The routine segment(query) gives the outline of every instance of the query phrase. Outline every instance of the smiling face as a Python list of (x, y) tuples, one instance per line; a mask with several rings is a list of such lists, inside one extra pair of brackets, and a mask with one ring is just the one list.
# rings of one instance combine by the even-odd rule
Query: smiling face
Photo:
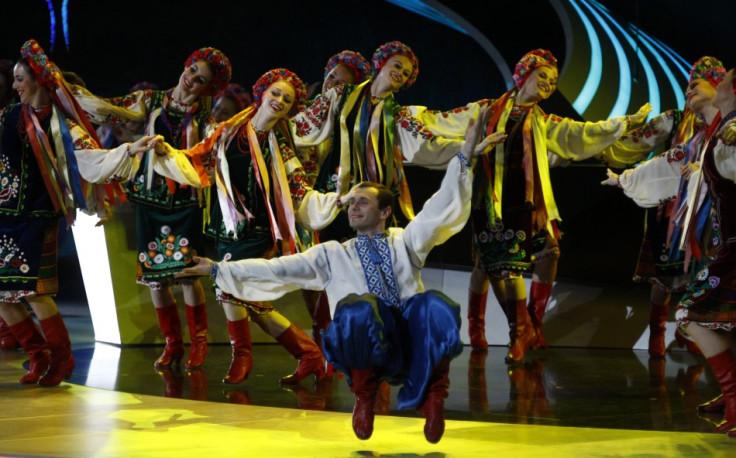
[(338, 64), (327, 75), (323, 83), (322, 92), (323, 94), (333, 87), (342, 84), (353, 84), (355, 81), (354, 74), (349, 68), (342, 64)]
[(264, 92), (259, 110), (266, 110), (270, 116), (278, 118), (286, 117), (294, 104), (295, 98), (295, 91), (293, 86), (285, 80), (278, 80), (269, 86)]
[(350, 227), (356, 230), (359, 235), (374, 234), (384, 232), (386, 223), (391, 214), (392, 209), (389, 205), (382, 209), (379, 204), (378, 191), (376, 188), (367, 186), (362, 188), (359, 184), (351, 190), (352, 194), (347, 211)]
[(543, 65), (534, 69), (524, 83), (519, 91), (519, 97), (531, 102), (537, 102), (549, 98), (556, 89), (558, 77), (558, 72), (556, 68), (547, 65)]
[(178, 87), (185, 96), (192, 96), (196, 97), (211, 84), (214, 78), (214, 74), (208, 63), (204, 60), (197, 60), (191, 65), (185, 68), (179, 79)]
[(19, 96), (21, 103), (25, 104), (38, 105), (35, 102), (39, 97), (43, 88), (36, 80), (34, 76), (28, 67), (20, 63), (15, 65), (13, 74), (14, 76), (13, 89), (16, 90)]
[(698, 114), (702, 114), (705, 108), (711, 105), (716, 92), (715, 88), (705, 79), (701, 78), (697, 78), (690, 83), (686, 91), (686, 96), (687, 104), (694, 113)]
[(403, 55), (397, 54), (388, 59), (377, 75), (376, 80), (376, 84), (382, 87), (386, 87), (391, 92), (396, 92), (401, 89), (412, 74), (413, 70), (413, 66), (409, 58)]

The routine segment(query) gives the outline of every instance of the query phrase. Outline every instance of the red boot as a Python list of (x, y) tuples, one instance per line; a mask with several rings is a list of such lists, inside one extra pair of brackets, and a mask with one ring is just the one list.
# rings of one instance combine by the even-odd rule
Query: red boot
[(0, 317), (0, 350), (13, 350), (18, 348), (19, 344), (6, 322)]
[(487, 351), (488, 345), (485, 335), (485, 312), (488, 292), (478, 293), (468, 290), (468, 330), (472, 349), (478, 351)]
[(223, 380), (224, 383), (233, 384), (238, 384), (245, 380), (248, 376), (253, 366), (253, 362), (251, 354), (252, 348), (249, 320), (247, 318), (236, 321), (227, 321), (229, 335), (232, 348), (232, 362)]
[(159, 325), (166, 339), (166, 345), (163, 352), (153, 365), (158, 369), (168, 367), (174, 364), (179, 364), (184, 352), (184, 348), (182, 338), (181, 324), (176, 303), (160, 308), (155, 308), (158, 317)]
[(722, 394), (720, 394), (712, 399), (708, 401), (697, 406), (697, 412), (702, 413), (724, 413), (726, 405), (726, 401)]
[(425, 399), (418, 410), (425, 418), (424, 434), (427, 441), (431, 443), (437, 443), (442, 438), (445, 429), (444, 412), (444, 399), (448, 397), (449, 381), (449, 366), (450, 362), (449, 358), (444, 358), (434, 370), (430, 378), (427, 389)]
[(355, 403), (353, 411), (352, 424), (354, 432), (359, 439), (365, 440), (371, 437), (373, 430), (375, 400), (378, 388), (378, 379), (372, 367), (365, 369), (351, 369), (352, 386), (349, 389), (355, 394)]
[(527, 351), (532, 348), (537, 341), (537, 336), (526, 308), (526, 299), (511, 300), (507, 302), (507, 317), (509, 324), (511, 341), (509, 350), (505, 359), (506, 364), (518, 363), (522, 361)]
[(548, 344), (542, 333), (543, 319), (551, 293), (553, 285), (551, 284), (532, 281), (530, 289), (530, 295), (528, 301), (527, 309), (533, 326), (537, 335), (537, 341), (532, 348), (547, 348)]
[(669, 300), (663, 304), (658, 304), (652, 303), (651, 306), (649, 320), (649, 328), (650, 332), (649, 339), (649, 346), (648, 351), (650, 356), (660, 358), (664, 357), (666, 352), (665, 341), (666, 322), (667, 320), (669, 304)]
[(186, 312), (190, 338), (190, 350), (188, 359), (185, 366), (188, 369), (199, 368), (203, 366), (208, 351), (207, 340), (207, 332), (208, 328), (206, 304), (201, 304), (196, 306), (186, 306)]
[(51, 361), (49, 349), (46, 341), (30, 315), (23, 320), (8, 327), (16, 340), (20, 343), (21, 347), (29, 356), (30, 360), (28, 372), (18, 380), (20, 383), (27, 384), (37, 383), (41, 377), (48, 369)]
[(327, 294), (323, 291), (318, 295), (314, 311), (313, 318), (312, 330), (313, 337), (319, 348), (322, 349), (322, 338), (321, 331), (325, 331), (329, 325), (331, 321), (330, 309)]
[(714, 375), (720, 386), (725, 405), (725, 411), (723, 421), (716, 426), (716, 431), (723, 432), (736, 428), (736, 361), (731, 353), (730, 349), (707, 359)]
[(298, 365), (295, 371), (290, 375), (282, 378), (279, 382), (289, 384), (294, 383), (298, 383), (309, 375), (314, 374), (317, 381), (326, 375), (324, 367), (325, 363), (323, 355), (316, 343), (311, 339), (299, 328), (292, 323), (283, 333), (279, 335), (276, 339), (291, 355), (298, 359)]
[(69, 336), (61, 315), (57, 313), (51, 317), (39, 320), (39, 322), (44, 333), (51, 355), (51, 362), (48, 370), (44, 376), (37, 383), (43, 386), (55, 386), (60, 384), (63, 379), (69, 379), (75, 366), (75, 362), (72, 354)]

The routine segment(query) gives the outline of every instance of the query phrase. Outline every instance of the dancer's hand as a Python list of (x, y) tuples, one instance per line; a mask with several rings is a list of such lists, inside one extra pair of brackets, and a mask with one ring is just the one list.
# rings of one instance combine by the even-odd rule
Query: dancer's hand
[(128, 150), (128, 155), (132, 157), (137, 154), (145, 152), (152, 148), (152, 142), (157, 136), (152, 135), (150, 136), (144, 136), (135, 141), (136, 142), (129, 143)]
[(601, 185), (622, 187), (621, 186), (619, 179), (619, 175), (614, 172), (610, 169), (607, 169), (607, 179), (602, 181)]
[(207, 276), (211, 275), (213, 267), (216, 263), (212, 260), (207, 258), (195, 256), (192, 258), (196, 265), (192, 267), (185, 268), (175, 275), (176, 278), (179, 278), (195, 276)]
[(629, 123), (629, 127), (635, 126), (644, 123), (648, 114), (652, 111), (652, 107), (649, 103), (645, 103), (636, 113), (627, 116)]
[(719, 138), (727, 145), (731, 145), (736, 143), (736, 121), (731, 120), (718, 131), (717, 136)]
[(686, 164), (681, 166), (680, 170), (681, 176), (688, 180), (689, 180), (693, 173), (697, 172), (700, 168), (700, 162), (689, 162)]

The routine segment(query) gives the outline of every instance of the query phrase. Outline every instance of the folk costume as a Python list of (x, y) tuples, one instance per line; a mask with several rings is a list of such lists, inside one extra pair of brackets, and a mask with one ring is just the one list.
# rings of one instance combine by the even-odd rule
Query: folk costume
[[(116, 198), (113, 190), (108, 194), (104, 187), (90, 184), (80, 174), (75, 152), (81, 149), (98, 148), (94, 130), (70, 94), (67, 84), (35, 40), (29, 40), (21, 47), (21, 56), (28, 65), (41, 89), (49, 92), (52, 103), (39, 107), (23, 104), (11, 104), (0, 112), (0, 302), (22, 306), (22, 313), (26, 314), (24, 300), (33, 300), (37, 297), (53, 297), (58, 291), (57, 262), (57, 244), (60, 219), (69, 227), (74, 221), (77, 209), (104, 217), (106, 213), (105, 203)], [(11, 324), (10, 329), (15, 338), (30, 357), (30, 371), (20, 379), (21, 383), (38, 383), (42, 385), (57, 385), (71, 374), (75, 365), (68, 334), (62, 318), (51, 300), (52, 316), (38, 319), (44, 334), (39, 332), (30, 314), (20, 322)]]
[[(645, 217), (645, 234), (634, 276), (634, 281), (647, 281), (663, 292), (664, 301), (652, 301), (649, 320), (650, 327), (649, 352), (651, 356), (662, 357), (665, 352), (664, 335), (671, 293), (683, 293), (692, 280), (692, 276), (708, 263), (712, 253), (710, 228), (710, 201), (703, 189), (703, 200), (698, 203), (696, 226), (692, 236), (683, 240), (682, 224), (688, 198), (688, 179), (681, 175), (681, 166), (701, 161), (704, 143), (721, 121), (719, 114), (709, 127), (701, 115), (695, 115), (686, 108), (685, 119), (678, 125), (673, 122), (670, 130), (672, 138), (671, 149), (620, 175), (619, 182), (626, 195), (647, 210)], [(657, 126), (654, 122), (663, 116), (672, 117), (675, 122), (678, 114), (671, 116), (666, 113), (654, 119), (642, 128), (625, 135), (614, 147), (624, 143), (624, 149), (633, 150), (668, 133), (668, 124)], [(690, 83), (697, 79), (706, 79), (714, 88), (722, 79), (726, 71), (720, 61), (709, 56), (704, 56), (695, 63), (690, 72)], [(675, 335), (678, 341), (696, 354), (701, 353), (695, 344), (684, 337), (678, 330)]]
[[(155, 290), (165, 289), (178, 282), (173, 278), (180, 270), (193, 264), (192, 257), (202, 251), (202, 197), (194, 187), (176, 181), (160, 174), (155, 169), (155, 154), (150, 151), (141, 155), (141, 164), (134, 178), (126, 183), (126, 193), (129, 199), (136, 204), (137, 282)], [(118, 124), (128, 120), (142, 120), (146, 122), (145, 135), (162, 135), (167, 142), (181, 149), (190, 148), (197, 144), (214, 122), (210, 114), (211, 95), (223, 88), (231, 78), (231, 67), (228, 58), (216, 48), (201, 48), (190, 55), (185, 62), (185, 69), (200, 61), (205, 61), (213, 69), (214, 77), (210, 85), (201, 92), (199, 99), (189, 106), (173, 98), (174, 89), (162, 91), (148, 89), (111, 99), (100, 99), (81, 87), (75, 87), (74, 95), (95, 124)], [(155, 367), (165, 367), (181, 359), (184, 351), (178, 310), (175, 303), (156, 308), (159, 325), (166, 338), (166, 347)], [(207, 348), (207, 326), (206, 303), (187, 304), (186, 311), (191, 343), (190, 354), (186, 364), (189, 368), (203, 366)]]
[[(677, 306), (676, 315), (679, 327), (683, 333), (687, 333), (687, 324), (693, 321), (695, 325), (703, 326), (713, 331), (732, 332), (736, 324), (736, 242), (736, 221), (732, 210), (736, 202), (736, 146), (732, 143), (727, 143), (714, 135), (705, 143), (701, 169), (691, 179), (689, 185), (689, 203), (692, 207), (685, 216), (686, 220), (684, 225), (685, 237), (694, 230), (696, 215), (695, 202), (701, 200), (702, 183), (706, 184), (708, 194), (712, 203), (712, 241), (715, 251), (715, 259), (700, 271)], [(716, 426), (716, 431), (725, 432), (732, 437), (736, 437), (736, 362), (729, 347), (723, 352), (706, 358), (721, 389), (722, 395), (698, 407), (703, 412), (724, 412), (723, 421)], [(726, 129), (736, 130), (736, 111), (725, 115), (719, 127), (721, 132)]]
[[(556, 223), (561, 219), (553, 195), (549, 170), (549, 155), (556, 155), (565, 160), (583, 160), (600, 153), (620, 139), (629, 127), (627, 117), (621, 116), (598, 122), (580, 122), (546, 113), (536, 104), (522, 106), (514, 103), (518, 92), (535, 68), (542, 66), (557, 67), (557, 61), (549, 50), (537, 49), (526, 54), (516, 65), (514, 75), (515, 86), (498, 99), (486, 99), (444, 112), (415, 111), (413, 116), (432, 128), (433, 133), (443, 138), (462, 138), (464, 125), (486, 106), (491, 106), (492, 114), (486, 133), (505, 130), (508, 136), (506, 141), (476, 164), (471, 221), (473, 236), (473, 254), (477, 266), (497, 284), (532, 271), (535, 263), (546, 257), (559, 255), (558, 240), (561, 235)], [(528, 309), (525, 292), (519, 291), (511, 295), (507, 289), (499, 299), (509, 323), (511, 347), (506, 362), (520, 361), (528, 348), (539, 346), (542, 320), (552, 289), (552, 284), (533, 283)], [(470, 290), (468, 319), (472, 347), (485, 349), (485, 317), (486, 294)]]
[(269, 260), (259, 259), (218, 263), (213, 270), (217, 285), (223, 290), (250, 300), (274, 300), (295, 289), (325, 290), (333, 311), (333, 320), (323, 338), (324, 351), (328, 361), (347, 375), (349, 384), (356, 397), (354, 428), (359, 438), (366, 439), (372, 432), (373, 404), (380, 379), (403, 385), (398, 396), (400, 408), (418, 407), (428, 419), (424, 434), (432, 441), (438, 441), (443, 428), (442, 405), (449, 386), (449, 361), (461, 352), (459, 306), (440, 292), (425, 292), (421, 277), (421, 270), (431, 249), (461, 230), (469, 217), (472, 173), (463, 157), (450, 162), (439, 191), (425, 203), (423, 209), (405, 228), (390, 228), (385, 233), (372, 236), (361, 235), (342, 243), (334, 241), (323, 242), (299, 254)]
[[(281, 120), (268, 131), (257, 131), (250, 122), (260, 106), (264, 91), (277, 80), (284, 80), (294, 87), (296, 96), (291, 115), (303, 105), (306, 90), (300, 79), (287, 69), (275, 69), (264, 74), (253, 87), (255, 104), (216, 127), (204, 141), (184, 153), (203, 167), (197, 169), (205, 186), (213, 182), (206, 233), (217, 242), (218, 258), (223, 261), (256, 258), (269, 258), (275, 255), (296, 253), (302, 249), (297, 232), (297, 223), (310, 230), (320, 229), (330, 223), (339, 210), (337, 195), (316, 193), (307, 186), (304, 172), (295, 154), (288, 119)], [(318, 346), (293, 324), (285, 332), (274, 337), (301, 362), (297, 377), (282, 379), (282, 382), (297, 382), (310, 373), (322, 374), (324, 361)], [(250, 336), (247, 319), (227, 322), (233, 348), (233, 362), (224, 381), (228, 383), (239, 383), (246, 378), (252, 365)], [(217, 300), (248, 308), (252, 313), (265, 314), (274, 310), (269, 303), (258, 302), (227, 293), (216, 287)]]

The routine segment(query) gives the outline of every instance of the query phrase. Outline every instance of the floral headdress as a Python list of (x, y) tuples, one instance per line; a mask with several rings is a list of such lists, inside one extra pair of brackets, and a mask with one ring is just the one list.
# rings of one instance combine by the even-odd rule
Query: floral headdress
[(307, 92), (304, 84), (297, 75), (285, 68), (277, 68), (269, 71), (260, 77), (253, 86), (253, 97), (256, 108), (260, 107), (263, 94), (269, 86), (279, 80), (283, 80), (289, 83), (293, 86), (295, 93), (295, 99), (288, 116), (293, 116), (304, 109)]
[(206, 89), (202, 91), (202, 95), (212, 95), (223, 89), (230, 80), (232, 75), (230, 62), (226, 55), (217, 49), (210, 47), (205, 47), (199, 49), (190, 55), (185, 62), (185, 67), (189, 67), (198, 60), (205, 60), (214, 68), (215, 74), (212, 83)]
[(413, 70), (410, 76), (405, 83), (403, 88), (406, 89), (412, 86), (416, 81), (419, 69), (418, 59), (410, 47), (398, 41), (391, 41), (380, 46), (374, 53), (372, 59), (372, 63), (374, 75), (378, 74), (388, 60), (388, 59), (397, 54), (402, 55), (408, 58), (413, 66)]
[(224, 97), (229, 98), (235, 102), (237, 111), (241, 111), (252, 103), (252, 97), (244, 87), (236, 83), (229, 83), (226, 87), (215, 95), (215, 100)]
[(689, 74), (689, 83), (696, 79), (706, 79), (713, 87), (717, 86), (727, 73), (721, 61), (711, 56), (703, 56), (694, 63)]
[(358, 52), (348, 50), (344, 50), (329, 59), (324, 70), (324, 78), (326, 78), (330, 71), (338, 65), (344, 65), (352, 72), (354, 79), (354, 84), (360, 84), (371, 76), (371, 67), (367, 60)]
[(35, 39), (30, 39), (23, 44), (21, 51), (21, 56), (29, 65), (34, 75), (37, 82), (43, 86), (50, 89), (56, 84), (56, 70), (39, 44)]
[(520, 59), (516, 65), (513, 75), (513, 79), (517, 88), (521, 88), (530, 75), (533, 70), (541, 66), (549, 66), (557, 69), (557, 60), (551, 52), (547, 50), (539, 48), (529, 52)]

